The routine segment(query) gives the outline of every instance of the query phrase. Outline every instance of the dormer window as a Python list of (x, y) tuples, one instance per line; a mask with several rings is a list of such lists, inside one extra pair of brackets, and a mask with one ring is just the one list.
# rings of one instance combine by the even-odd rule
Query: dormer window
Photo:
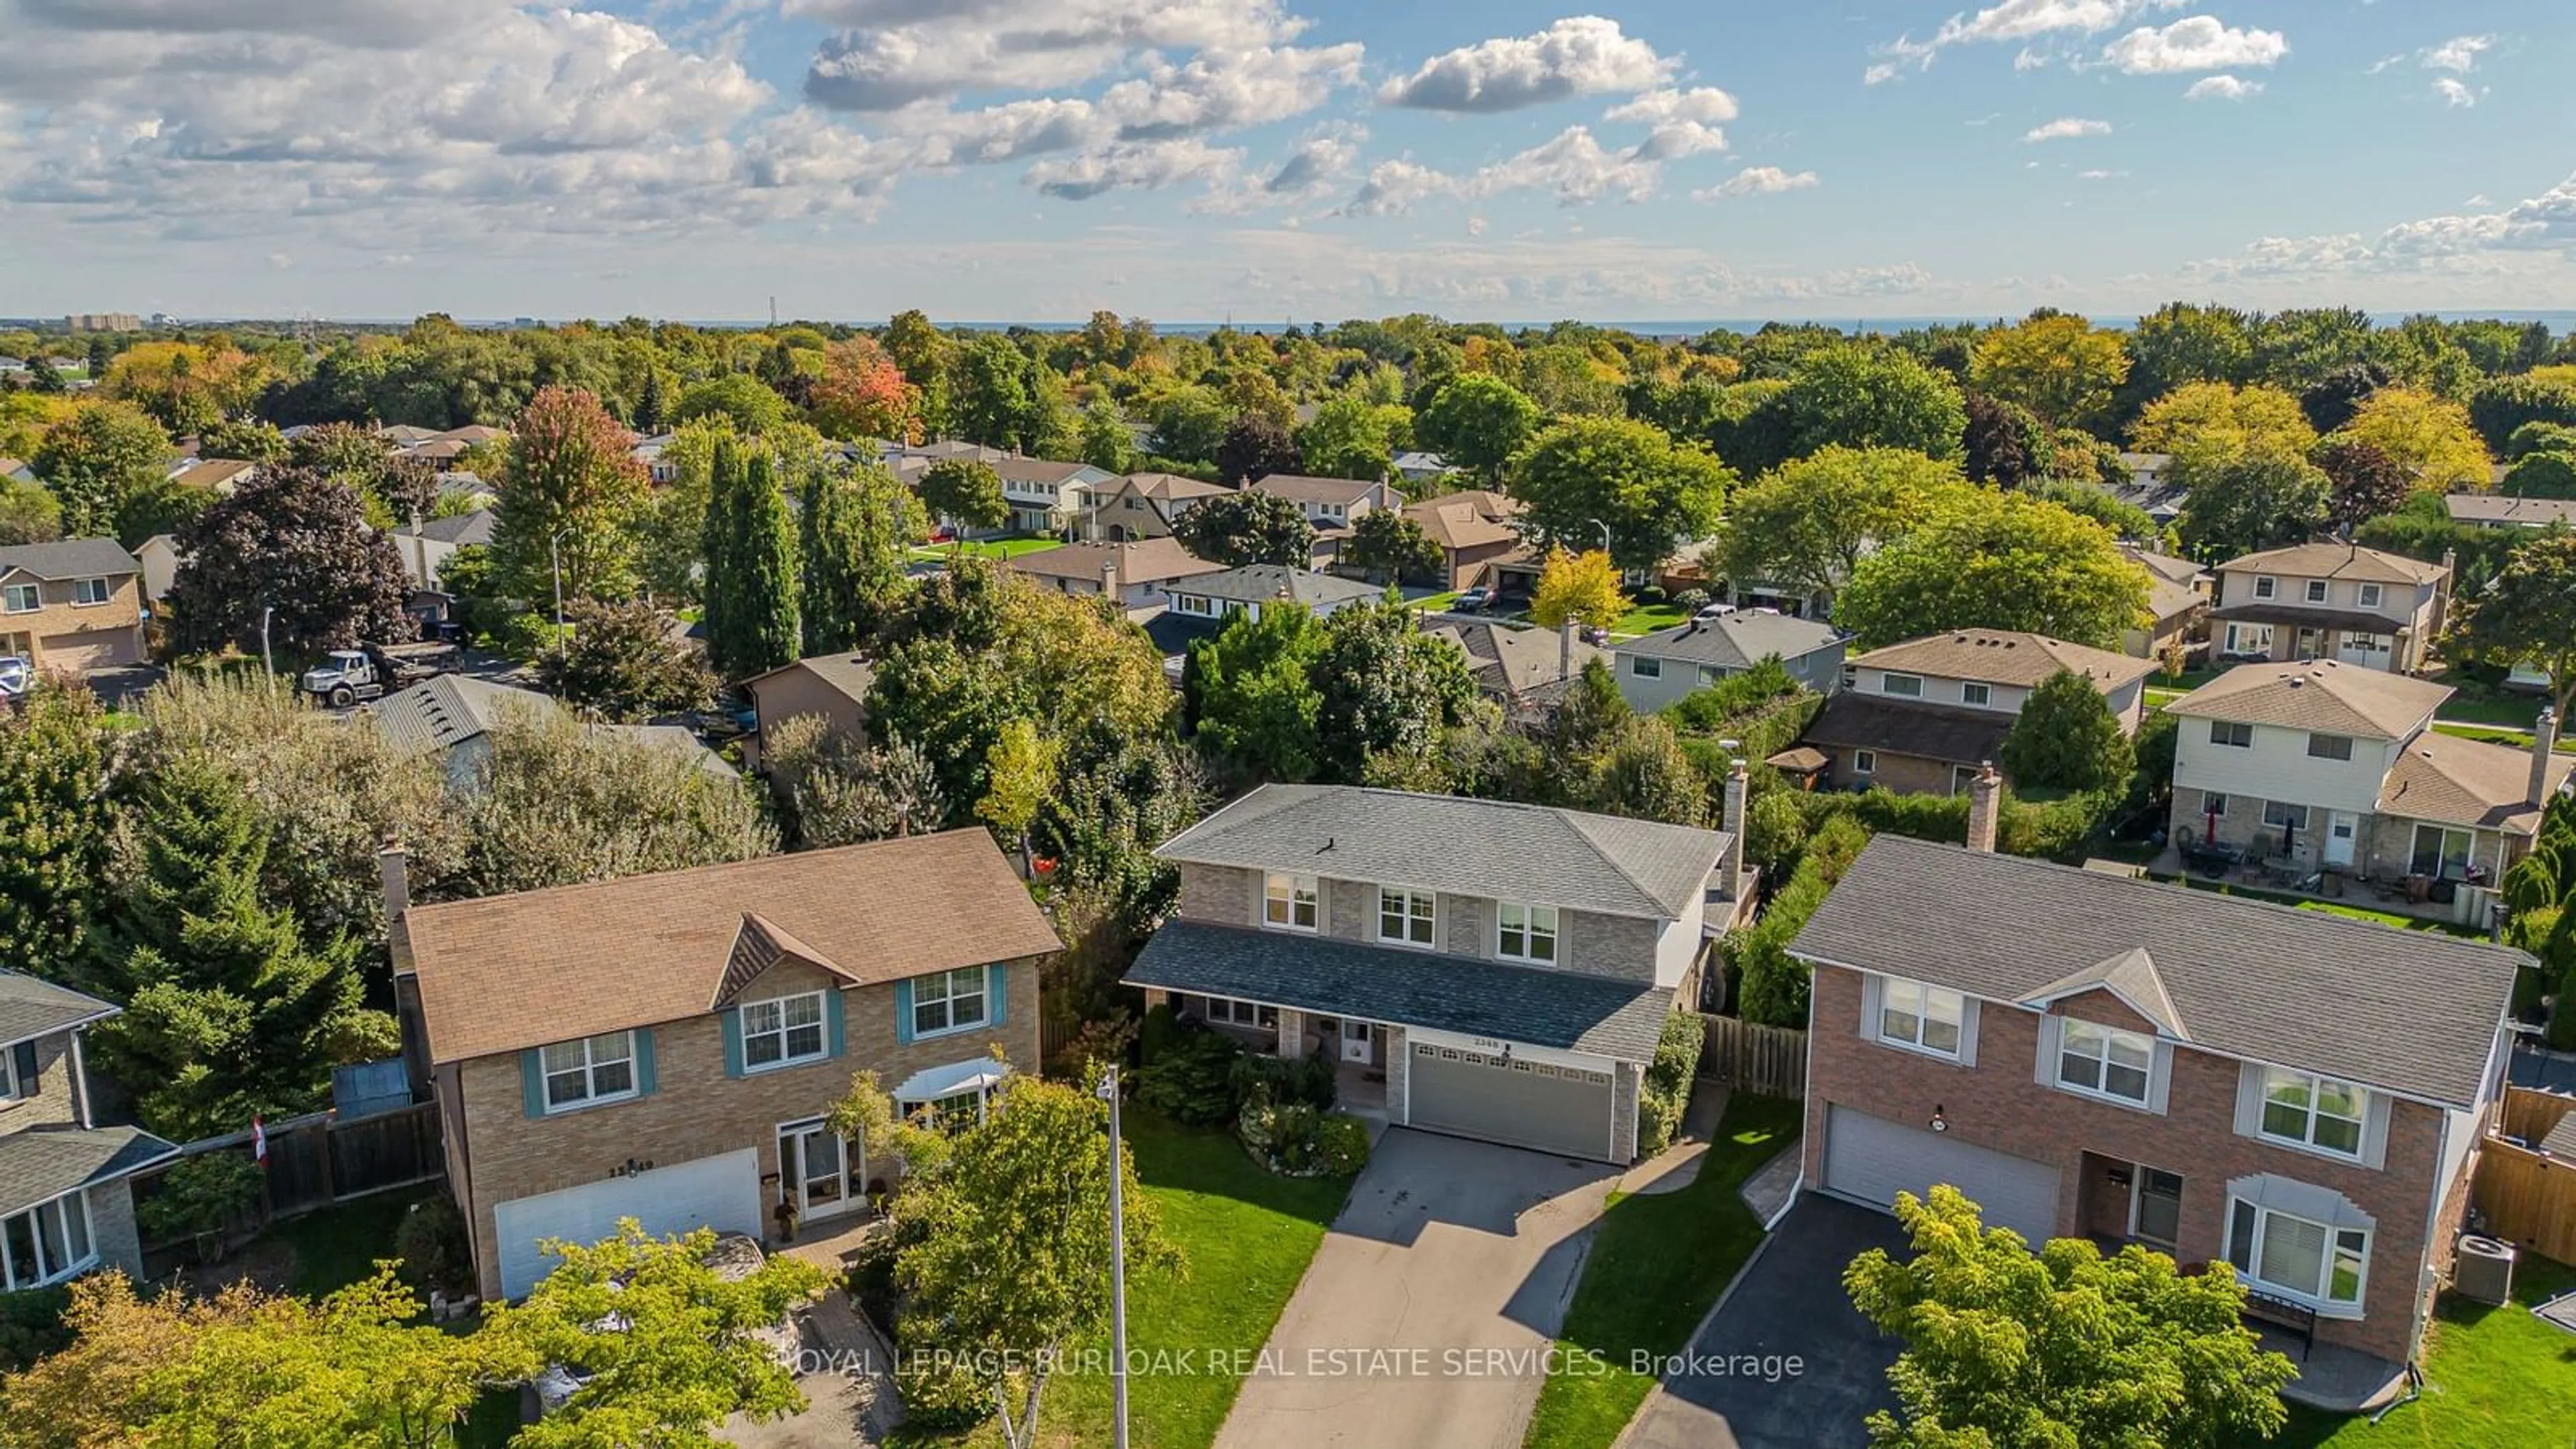
[(821, 1059), (826, 1053), (824, 996), (820, 991), (793, 996), (745, 1003), (739, 1007), (745, 1069), (753, 1071)]

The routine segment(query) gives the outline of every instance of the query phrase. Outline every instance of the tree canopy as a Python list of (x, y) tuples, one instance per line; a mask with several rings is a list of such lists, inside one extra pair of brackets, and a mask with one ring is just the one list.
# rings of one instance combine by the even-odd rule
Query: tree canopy
[(1870, 649), (1944, 630), (1967, 628), (2021, 630), (2102, 648), (2118, 648), (2123, 632), (2139, 625), (2145, 615), (2147, 580), (2143, 570), (2121, 554), (2109, 529), (2044, 500), (1977, 489), (1953, 489), (1938, 495), (1916, 529), (1862, 559), (1836, 603), (1836, 622), (1856, 634), (1860, 649)]
[(1187, 551), (1202, 559), (1231, 566), (1274, 564), (1306, 567), (1312, 558), (1315, 533), (1301, 506), (1285, 497), (1245, 488), (1234, 493), (1201, 499), (1173, 524), (1173, 533)]
[(1875, 546), (1903, 535), (1937, 495), (1960, 484), (1959, 468), (1908, 450), (1885, 448), (1861, 450), (1832, 446), (1788, 464), (1737, 491), (1729, 505), (1718, 551), (1727, 578), (1741, 582), (1760, 580), (1828, 598), (1849, 580), (1861, 559)]
[(2000, 749), (2000, 764), (2016, 785), (2024, 788), (2041, 787), (2073, 791), (2100, 791), (2126, 787), (2134, 764), (2134, 751), (2129, 737), (2091, 680), (2081, 673), (2061, 668), (2042, 681), (2031, 693)]
[(210, 652), (233, 646), (257, 653), (265, 634), (272, 651), (291, 659), (370, 642), (398, 642), (414, 637), (415, 627), (404, 611), (411, 585), (393, 541), (367, 527), (363, 503), (355, 489), (308, 470), (285, 467), (267, 470), (211, 505), (181, 530), (178, 541), (182, 559), (167, 597), (173, 645), (184, 652)]
[(1539, 434), (1514, 461), (1508, 492), (1524, 505), (1523, 525), (1539, 546), (1594, 547), (1607, 527), (1609, 555), (1623, 569), (1656, 567), (1671, 553), (1677, 541), (1704, 536), (1715, 528), (1734, 478), (1728, 467), (1699, 446), (1678, 443), (1651, 425), (1624, 419), (1589, 417), (1566, 420)]
[(1608, 554), (1597, 550), (1576, 554), (1560, 546), (1549, 549), (1532, 595), (1529, 613), (1532, 622), (1544, 628), (1555, 628), (1573, 620), (1604, 629), (1626, 615), (1629, 603), (1622, 589), (1620, 574)]

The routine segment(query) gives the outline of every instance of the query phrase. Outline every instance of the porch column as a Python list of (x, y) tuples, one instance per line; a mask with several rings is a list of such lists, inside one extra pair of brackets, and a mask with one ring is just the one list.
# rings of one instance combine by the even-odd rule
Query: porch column
[(1304, 1014), (1297, 1010), (1282, 1008), (1277, 1011), (1277, 1038), (1274, 1054), (1284, 1058), (1295, 1059), (1303, 1057)]

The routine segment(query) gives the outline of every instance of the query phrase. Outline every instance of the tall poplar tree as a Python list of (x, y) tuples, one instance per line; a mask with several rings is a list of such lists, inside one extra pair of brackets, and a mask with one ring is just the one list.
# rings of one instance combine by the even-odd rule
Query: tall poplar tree
[(908, 492), (883, 468), (870, 466), (851, 471), (828, 467), (817, 469), (806, 484), (801, 522), (802, 585), (800, 595), (805, 652), (812, 654), (844, 652), (858, 648), (874, 631), (905, 584), (905, 547), (918, 532), (915, 522), (917, 506)]

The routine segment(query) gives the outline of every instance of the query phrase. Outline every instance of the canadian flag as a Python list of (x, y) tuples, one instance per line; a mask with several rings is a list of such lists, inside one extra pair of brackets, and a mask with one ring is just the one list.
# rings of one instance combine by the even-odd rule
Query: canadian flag
[(251, 1143), (255, 1160), (264, 1166), (268, 1155), (268, 1145), (263, 1123), (255, 1113), (252, 1126)]

